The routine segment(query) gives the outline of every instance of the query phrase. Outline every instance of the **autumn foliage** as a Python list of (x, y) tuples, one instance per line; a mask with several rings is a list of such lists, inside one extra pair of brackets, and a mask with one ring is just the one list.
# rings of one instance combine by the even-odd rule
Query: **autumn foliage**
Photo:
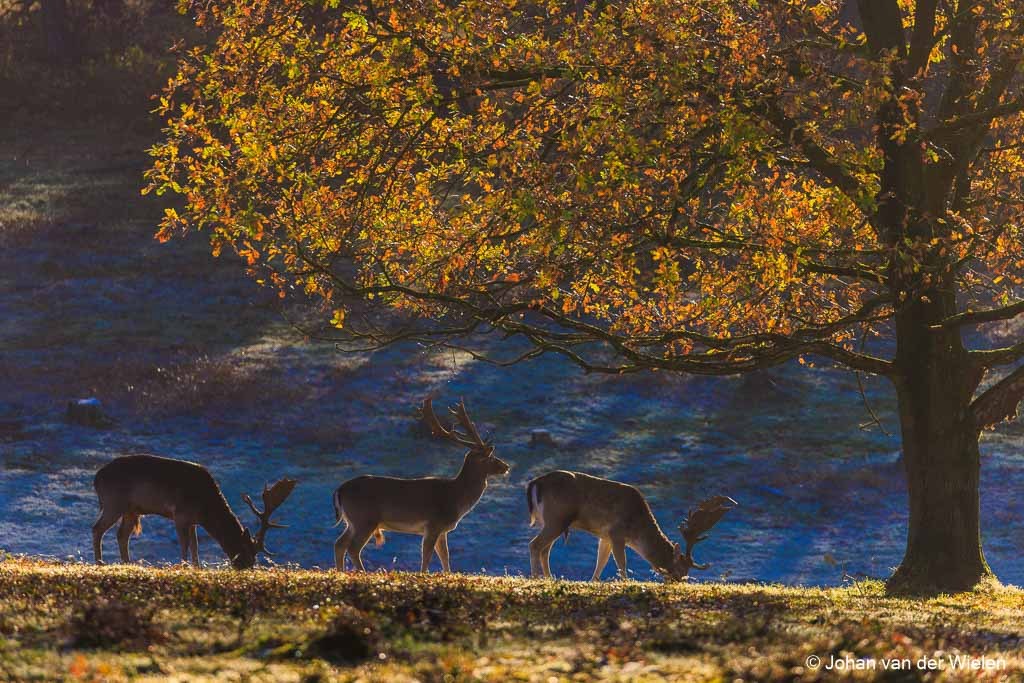
[[(528, 342), (523, 357), (556, 352), (590, 370), (625, 372), (651, 368), (724, 375), (817, 355), (896, 382), (911, 480), (927, 481), (926, 468), (942, 461), (942, 480), (974, 469), (978, 431), (1014, 414), (1024, 390), (1024, 372), (975, 395), (988, 370), (1020, 359), (1024, 345), (966, 350), (960, 329), (1024, 312), (1016, 293), (1024, 278), (1022, 242), (1022, 15), (1015, 0), (896, 0), (756, 2), (733, 0), (651, 0), (627, 3), (403, 0), (347, 3), (266, 0), (211, 3), (198, 14), (219, 36), (211, 48), (187, 53), (160, 102), (168, 124), (166, 141), (154, 147), (149, 189), (183, 194), (184, 210), (169, 209), (159, 235), (165, 239), (184, 229), (209, 230), (216, 251), (229, 246), (245, 258), (256, 278), (284, 291), (298, 289), (326, 301), (339, 336), (373, 345), (409, 338), (464, 346), (473, 333), (497, 330)], [(389, 322), (348, 316), (352, 296), (406, 312)], [(977, 518), (976, 485), (974, 497), (922, 483), (923, 510), (960, 495)], [(976, 522), (968, 513), (955, 547), (977, 544)], [(979, 550), (966, 577), (960, 585), (988, 572)], [(955, 440), (938, 434), (944, 424), (958, 430)], [(935, 556), (924, 565), (958, 561)]]
[[(956, 268), (958, 284), (974, 302), (1004, 301), (1021, 277), (1022, 256), (1016, 215), (1021, 199), (1020, 116), (1014, 111), (992, 120), (992, 133), (969, 171), (970, 196), (945, 215), (930, 217), (934, 229), (893, 243), (874, 225), (884, 153), (871, 139), (878, 112), (893, 95), (889, 65), (899, 54), (877, 56), (835, 3), (646, 2), (575, 9), (565, 3), (415, 2), (331, 7), (295, 0), (214, 5), (206, 16), (224, 31), (209, 54), (192, 53), (161, 102), (170, 122), (168, 142), (156, 148), (150, 187), (184, 192), (186, 216), (168, 210), (162, 237), (186, 225), (212, 229), (216, 249), (229, 244), (277, 286), (299, 288), (335, 301), (350, 288), (426, 314), (449, 309), (449, 297), (496, 309), (492, 322), (512, 330), (528, 309), (571, 329), (583, 319), (597, 321), (639, 354), (667, 356), (692, 369), (723, 362), (714, 340), (754, 338), (726, 344), (730, 364), (793, 346), (775, 335), (842, 343), (859, 330), (877, 328), (893, 309), (883, 285), (892, 267), (916, 274), (913, 289), (924, 289)], [(894, 135), (914, 138), (927, 165), (941, 166), (950, 153), (945, 142), (969, 121), (928, 116), (952, 62), (965, 60), (940, 24), (923, 71), (895, 95), (907, 121)], [(986, 11), (972, 73), (971, 109), (991, 108), (1002, 100), (983, 87), (999, 77), (1001, 53), (1021, 49), (1010, 2), (1001, 15)], [(358, 275), (343, 282), (335, 266), (341, 257), (357, 263)]]

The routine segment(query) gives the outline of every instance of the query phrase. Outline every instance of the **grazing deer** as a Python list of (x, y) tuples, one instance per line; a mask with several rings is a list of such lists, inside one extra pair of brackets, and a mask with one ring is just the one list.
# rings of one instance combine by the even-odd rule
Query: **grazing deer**
[(264, 510), (258, 509), (247, 494), (241, 496), (258, 517), (259, 527), (254, 537), (233, 512), (214, 478), (206, 468), (196, 463), (148, 455), (135, 455), (117, 458), (100, 469), (95, 476), (94, 483), (101, 509), (99, 518), (93, 526), (93, 543), (96, 564), (102, 564), (102, 538), (117, 520), (121, 521), (117, 534), (121, 562), (130, 562), (129, 543), (131, 535), (141, 533), (140, 516), (154, 514), (171, 519), (176, 526), (183, 562), (187, 562), (190, 551), (193, 564), (199, 566), (196, 526), (201, 526), (218, 542), (236, 569), (253, 568), (259, 552), (270, 555), (265, 546), (265, 537), (269, 528), (284, 528), (269, 517), (289, 496), (296, 484), (295, 480), (285, 478), (262, 491)]
[(433, 435), (468, 447), (461, 470), (455, 478), (428, 477), (411, 479), (363, 475), (345, 482), (336, 491), (333, 499), (337, 523), (346, 522), (346, 528), (335, 544), (336, 569), (343, 570), (346, 552), (358, 570), (365, 570), (360, 555), (370, 537), (374, 536), (378, 547), (384, 543), (383, 530), (419, 534), (422, 538), (421, 572), (427, 572), (432, 555), (436, 551), (445, 572), (450, 572), (447, 535), (481, 498), (487, 486), (488, 476), (507, 474), (509, 465), (493, 455), (494, 447), (480, 436), (468, 414), (463, 400), (450, 410), (465, 431), (459, 432), (454, 425), (447, 429), (440, 424), (429, 398), (423, 402), (420, 414)]
[(711, 529), (736, 502), (727, 496), (715, 496), (700, 503), (679, 528), (686, 545), (685, 553), (662, 532), (642, 494), (634, 486), (577, 472), (553, 471), (530, 481), (527, 486), (527, 500), (531, 528), (538, 521), (542, 528), (530, 543), (531, 575), (551, 577), (549, 561), (551, 547), (558, 536), (567, 536), (571, 528), (584, 530), (599, 538), (597, 561), (591, 581), (599, 580), (610, 554), (613, 555), (621, 577), (627, 579), (625, 547), (632, 548), (648, 561), (657, 572), (670, 581), (683, 580), (691, 568), (704, 570), (710, 566), (696, 563), (692, 556), (693, 546), (706, 538), (703, 534)]

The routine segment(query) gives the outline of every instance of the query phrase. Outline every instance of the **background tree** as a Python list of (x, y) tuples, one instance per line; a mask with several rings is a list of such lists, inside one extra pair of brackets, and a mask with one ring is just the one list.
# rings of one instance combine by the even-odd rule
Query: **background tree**
[[(892, 380), (898, 399), (910, 508), (907, 553), (891, 582), (903, 588), (966, 589), (990, 573), (981, 549), (979, 522), (979, 433), (1014, 414), (1024, 391), (1024, 367), (992, 382), (989, 374), (1024, 357), (1024, 343), (989, 349), (971, 327), (1024, 313), (1016, 288), (1022, 283), (1022, 22), (1015, 0), (895, 0), (758, 2), (729, 0), (610, 2), (405, 0), (319, 4), (296, 0), (235, 1), (205, 8), (200, 19), (222, 31), (215, 46), (189, 53), (162, 100), (168, 139), (154, 148), (149, 189), (184, 194), (184, 210), (167, 209), (161, 239), (189, 226), (211, 231), (215, 253), (228, 245), (246, 259), (255, 277), (284, 291), (299, 289), (328, 303), (339, 337), (372, 346), (408, 339), (465, 347), (479, 357), (478, 334), (492, 331), (526, 341), (525, 353), (489, 360), (507, 364), (546, 353), (559, 353), (589, 371), (621, 373), (651, 369), (715, 375), (751, 371), (813, 356)], [(353, 315), (352, 296), (369, 302), (368, 316)], [(380, 306), (405, 312), (396, 318), (371, 315)]]
[[(49, 64), (56, 66), (75, 66), (79, 60), (104, 52), (123, 49), (131, 34), (138, 32), (138, 26), (159, 11), (169, 9), (147, 0), (138, 0), (132, 4), (132, 21), (127, 21), (125, 0), (41, 0), (37, 3), (23, 0), (0, 0), (0, 30), (14, 19), (34, 16), (41, 38), (42, 55)], [(30, 58), (36, 43), (32, 38), (23, 35), (11, 40), (12, 48), (17, 47), (21, 59)]]
[(40, 0), (40, 18), (45, 39), (47, 57), (51, 62), (60, 63), (68, 61), (71, 57), (70, 33), (66, 0)]

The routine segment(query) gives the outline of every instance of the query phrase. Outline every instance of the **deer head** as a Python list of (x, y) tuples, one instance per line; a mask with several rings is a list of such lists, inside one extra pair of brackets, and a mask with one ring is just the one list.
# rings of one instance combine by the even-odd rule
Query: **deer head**
[(687, 518), (679, 527), (680, 532), (686, 544), (685, 552), (681, 550), (678, 543), (675, 544), (676, 554), (674, 565), (668, 573), (670, 578), (680, 580), (688, 575), (690, 569), (707, 570), (711, 564), (699, 564), (693, 558), (693, 549), (696, 544), (707, 539), (706, 534), (727, 512), (739, 504), (730, 497), (719, 495), (706, 499), (689, 511)]
[(232, 564), (237, 568), (250, 568), (255, 565), (256, 555), (261, 552), (270, 556), (274, 555), (265, 546), (266, 533), (272, 528), (287, 528), (269, 519), (273, 513), (290, 495), (297, 483), (295, 479), (283, 478), (271, 486), (265, 485), (262, 495), (263, 505), (263, 510), (258, 509), (248, 494), (243, 494), (242, 498), (257, 517), (259, 524), (255, 537), (246, 529), (241, 552), (232, 558)]
[(487, 475), (504, 475), (510, 470), (508, 464), (494, 456), (494, 446), (488, 441), (482, 438), (468, 414), (464, 401), (460, 399), (458, 405), (450, 407), (449, 411), (464, 431), (459, 431), (454, 424), (446, 429), (440, 422), (432, 408), (432, 397), (424, 400), (420, 412), (421, 418), (435, 437), (442, 438), (467, 447), (466, 462), (479, 468)]

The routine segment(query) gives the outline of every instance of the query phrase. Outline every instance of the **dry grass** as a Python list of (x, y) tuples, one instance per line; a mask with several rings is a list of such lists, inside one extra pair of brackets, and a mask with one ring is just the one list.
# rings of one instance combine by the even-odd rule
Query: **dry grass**
[[(405, 680), (657, 680), (710, 681), (925, 680), (977, 680), (979, 674), (947, 664), (949, 655), (990, 656), (1004, 668), (981, 676), (988, 680), (1017, 680), (1024, 675), (1024, 595), (1016, 589), (993, 587), (985, 591), (923, 600), (886, 597), (878, 582), (833, 589), (809, 589), (763, 585), (701, 584), (670, 586), (647, 583), (578, 583), (461, 575), (356, 574), (284, 569), (243, 572), (176, 568), (104, 567), (9, 559), (0, 563), (0, 675), (12, 679), (76, 677), (88, 679)], [(87, 649), (67, 640), (68, 625), (99, 597), (113, 600), (131, 615), (140, 610), (152, 614), (152, 627), (167, 637), (149, 639), (140, 651), (107, 639)], [(929, 672), (829, 672), (807, 668), (810, 655), (875, 661), (932, 658), (944, 668)]]
[(71, 249), (94, 231), (96, 225), (116, 225), (135, 220), (151, 221), (156, 214), (156, 206), (138, 200), (138, 190), (146, 160), (143, 150), (156, 136), (145, 128), (153, 123), (145, 117), (140, 117), (143, 130), (118, 129), (116, 124), (69, 124), (59, 127), (42, 120), (0, 132), (0, 247), (27, 246), (43, 235), (60, 239)]
[[(250, 359), (243, 355), (225, 354), (214, 357), (205, 354), (175, 362), (137, 367), (133, 375), (126, 374), (122, 369), (116, 375), (121, 389), (127, 393), (139, 413), (154, 416), (188, 413), (199, 413), (228, 406), (233, 410), (255, 409), (273, 395), (275, 403), (279, 401), (294, 406), (311, 397), (307, 386), (287, 377), (276, 367), (265, 360)], [(115, 389), (106, 393), (117, 394)]]

